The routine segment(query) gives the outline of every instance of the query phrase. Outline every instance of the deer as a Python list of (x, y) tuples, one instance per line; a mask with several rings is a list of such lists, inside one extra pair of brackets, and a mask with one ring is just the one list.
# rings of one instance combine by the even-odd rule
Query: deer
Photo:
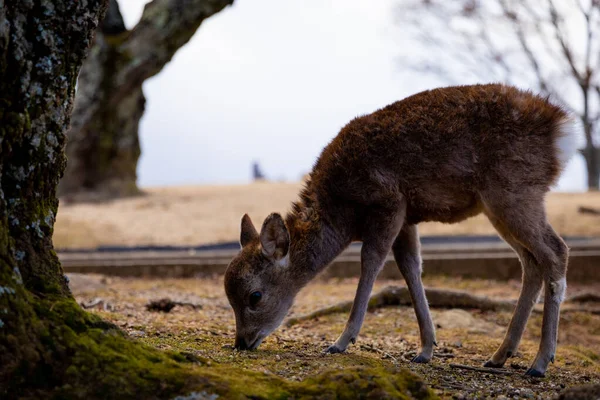
[(419, 327), (421, 347), (413, 362), (427, 364), (432, 358), (436, 335), (423, 284), (418, 223), (428, 221), (455, 223), (481, 213), (485, 214), (499, 235), (516, 252), (522, 266), (522, 287), (504, 339), (484, 367), (499, 368), (515, 354), (533, 307), (544, 288), (543, 322), (538, 353), (525, 375), (542, 378), (555, 356), (561, 303), (565, 296), (569, 248), (547, 221), (544, 196), (555, 184), (576, 149), (577, 120), (567, 110), (536, 94), (503, 84), (483, 84), (440, 88), (422, 92), (350, 121), (322, 151), (286, 218), (277, 213), (269, 214), (258, 233), (247, 213), (241, 220), (240, 251), (231, 261), (224, 274), (224, 289), (235, 316), (235, 350), (254, 350), (281, 324), (294, 302), (297, 293), (323, 270), (353, 241), (362, 241), (360, 276), (349, 318), (341, 335), (326, 349), (325, 353), (343, 353), (356, 340), (364, 320), (374, 282), (391, 250), (409, 291)]

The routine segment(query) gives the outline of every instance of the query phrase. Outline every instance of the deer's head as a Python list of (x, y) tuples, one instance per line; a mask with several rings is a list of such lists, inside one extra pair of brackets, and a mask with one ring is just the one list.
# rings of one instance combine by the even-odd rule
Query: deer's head
[(231, 262), (226, 271), (224, 280), (226, 294), (235, 314), (236, 326), (236, 334), (235, 347), (239, 349), (256, 349), (268, 334), (275, 330), (281, 323), (293, 303), (296, 292), (290, 277), (289, 262), (290, 235), (282, 218), (279, 214), (271, 214), (265, 219), (259, 235), (247, 214), (242, 218), (240, 239), (241, 251)]

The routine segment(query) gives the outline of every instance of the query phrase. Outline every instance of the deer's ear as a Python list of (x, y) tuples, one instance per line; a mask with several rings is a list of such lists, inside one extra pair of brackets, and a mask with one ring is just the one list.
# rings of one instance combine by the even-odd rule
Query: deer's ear
[(248, 214), (245, 214), (241, 221), (241, 228), (240, 241), (241, 247), (245, 247), (250, 242), (259, 238), (258, 234)]
[(280, 214), (276, 213), (272, 213), (266, 218), (261, 229), (260, 237), (260, 241), (262, 249), (262, 253), (267, 257), (275, 261), (280, 260), (286, 256), (289, 250), (290, 238), (287, 228)]

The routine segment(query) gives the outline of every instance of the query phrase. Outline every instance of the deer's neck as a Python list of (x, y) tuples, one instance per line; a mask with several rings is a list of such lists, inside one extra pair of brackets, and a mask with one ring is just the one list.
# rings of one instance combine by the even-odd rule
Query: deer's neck
[(286, 224), (290, 232), (291, 245), (290, 250), (290, 266), (294, 281), (301, 287), (305, 285), (335, 259), (350, 243), (350, 238), (345, 237), (341, 230), (330, 222), (332, 220), (323, 216), (323, 211), (319, 205), (315, 195), (310, 191), (310, 183), (302, 192), (300, 201), (294, 203), (292, 211), (286, 216)]

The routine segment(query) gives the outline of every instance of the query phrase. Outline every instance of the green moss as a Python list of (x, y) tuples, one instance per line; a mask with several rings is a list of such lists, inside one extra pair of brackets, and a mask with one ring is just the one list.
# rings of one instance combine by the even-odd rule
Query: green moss
[[(7, 389), (3, 394), (9, 398), (18, 395), (24, 398), (84, 398), (111, 399), (117, 394), (120, 399), (150, 399), (169, 398), (194, 391), (202, 391), (228, 398), (362, 398), (431, 398), (431, 394), (417, 376), (407, 371), (379, 366), (374, 362), (366, 366), (355, 366), (336, 371), (327, 371), (301, 382), (294, 382), (246, 368), (242, 361), (240, 365), (215, 363), (211, 366), (204, 358), (180, 351), (161, 351), (130, 339), (114, 326), (95, 315), (83, 312), (73, 300), (55, 296), (39, 299), (23, 291), (34, 312), (26, 312), (27, 304), (20, 302), (26, 315), (28, 336), (34, 339), (20, 355), (20, 362), (13, 370), (13, 377), (5, 382)], [(182, 342), (175, 350), (187, 347), (191, 344)], [(17, 345), (20, 339), (15, 337), (13, 341)], [(173, 338), (173, 346), (178, 338)]]
[(297, 385), (298, 398), (334, 398), (343, 399), (366, 398), (380, 399), (384, 398), (405, 399), (430, 399), (435, 397), (417, 376), (402, 370), (392, 370), (381, 368), (366, 368), (354, 367), (338, 371), (327, 371), (314, 378), (309, 379)]
[(130, 31), (125, 31), (118, 34), (111, 35), (105, 34), (104, 37), (107, 43), (108, 44), (113, 47), (117, 47), (125, 43), (128, 38), (130, 34)]
[[(297, 350), (284, 350), (267, 346), (258, 352), (238, 352), (227, 349), (230, 338), (219, 336), (176, 335), (149, 331), (141, 341), (151, 346), (186, 354), (189, 353), (202, 355), (200, 363), (204, 365), (215, 364), (206, 370), (219, 376), (236, 377), (229, 380), (230, 387), (235, 391), (242, 391), (246, 396), (261, 398), (358, 398), (362, 397), (367, 398), (431, 398), (432, 394), (425, 386), (419, 377), (403, 369), (395, 368), (379, 359), (350, 353), (331, 356), (305, 354), (298, 360)], [(296, 382), (281, 378), (271, 372), (265, 374), (257, 371), (271, 371), (283, 369), (293, 370), (295, 374), (309, 377), (300, 382)], [(406, 397), (409, 392), (411, 397)]]
[(600, 354), (599, 354), (591, 349), (581, 346), (569, 346), (579, 358), (582, 365), (587, 366), (594, 364), (600, 364)]

